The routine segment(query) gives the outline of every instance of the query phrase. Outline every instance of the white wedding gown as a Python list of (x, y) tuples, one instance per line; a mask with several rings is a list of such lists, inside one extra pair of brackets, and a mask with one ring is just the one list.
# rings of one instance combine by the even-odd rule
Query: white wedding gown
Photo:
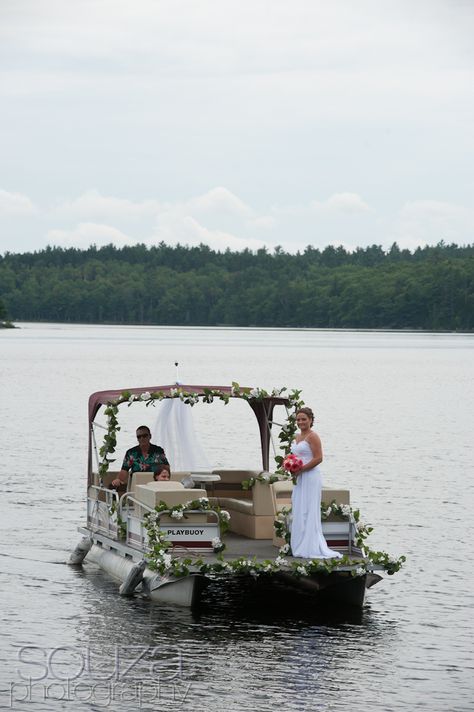
[[(320, 467), (316, 467), (305, 471), (297, 477), (297, 482), (293, 489), (292, 501), (291, 548), (293, 557), (316, 558), (338, 558), (342, 556), (339, 552), (330, 549), (325, 540), (322, 531), (320, 506), (321, 502), (322, 479)], [(313, 457), (310, 445), (303, 439), (299, 442), (293, 442), (291, 452), (301, 459), (304, 464), (308, 463)]]

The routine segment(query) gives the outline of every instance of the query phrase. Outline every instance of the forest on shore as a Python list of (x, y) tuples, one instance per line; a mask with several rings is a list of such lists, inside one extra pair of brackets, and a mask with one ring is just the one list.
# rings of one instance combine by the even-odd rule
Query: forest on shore
[(271, 327), (376, 328), (469, 331), (474, 330), (474, 245), (460, 246), (442, 243), (412, 250), (400, 249), (395, 242), (387, 251), (377, 244), (350, 252), (341, 247), (328, 246), (322, 250), (309, 246), (301, 253), (291, 254), (278, 247), (271, 252), (264, 248), (257, 251), (215, 251), (204, 244), (197, 247), (140, 244), (120, 248), (110, 245), (85, 249), (53, 247), (30, 253), (0, 255), (0, 320), (92, 323), (208, 326), (215, 325)]

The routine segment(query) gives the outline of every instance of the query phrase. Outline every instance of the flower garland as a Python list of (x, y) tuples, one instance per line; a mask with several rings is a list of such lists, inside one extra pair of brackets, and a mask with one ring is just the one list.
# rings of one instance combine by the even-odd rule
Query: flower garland
[[(358, 547), (362, 547), (364, 541), (374, 529), (360, 520), (360, 512), (358, 509), (354, 510), (349, 505), (343, 504), (338, 504), (333, 499), (329, 505), (321, 501), (321, 520), (326, 521), (331, 515), (344, 521), (354, 520), (356, 535), (355, 543)], [(285, 506), (280, 509), (274, 522), (274, 528), (278, 537), (284, 539), (289, 545), (290, 539), (290, 529), (289, 522), (292, 511), (291, 506)]]
[[(287, 572), (299, 577), (322, 573), (328, 574), (343, 567), (348, 567), (352, 576), (360, 576), (371, 570), (373, 565), (381, 565), (389, 575), (398, 571), (406, 559), (403, 555), (396, 559), (383, 552), (365, 550), (365, 558), (356, 560), (345, 555), (338, 559), (296, 561), (292, 562), (286, 557), (290, 552), (287, 516), (291, 510), (281, 512), (287, 517), (275, 519), (275, 530), (287, 543), (280, 549), (276, 558), (257, 562), (256, 557), (251, 558), (241, 557), (234, 560), (224, 560), (222, 553), (225, 547), (220, 538), (213, 541), (214, 552), (220, 552), (216, 563), (208, 563), (199, 558), (173, 558), (169, 552), (171, 544), (159, 526), (159, 513), (166, 510), (172, 518), (182, 519), (187, 509), (218, 511), (221, 535), (225, 532), (230, 517), (227, 512), (211, 507), (206, 497), (169, 508), (164, 502), (160, 502), (155, 512), (145, 515), (150, 551), (147, 556), (150, 569), (177, 577), (187, 576), (192, 570), (207, 575), (244, 574), (256, 577), (281, 571)], [(162, 391), (134, 394), (124, 390), (120, 397), (108, 403), (104, 412), (107, 417), (107, 431), (99, 452), (102, 460), (99, 466), (99, 476), (103, 477), (114, 460), (108, 457), (115, 452), (119, 427), (117, 416), (119, 405), (126, 402), (130, 405), (138, 401), (145, 402), (147, 407), (166, 398), (177, 398), (191, 406), (199, 402), (212, 403), (216, 398), (227, 404), (231, 397), (238, 397), (248, 401), (262, 400), (271, 396), (278, 397), (287, 392), (286, 388), (278, 389), (274, 388), (271, 393), (259, 388), (243, 388), (233, 381), (230, 395), (218, 389), (204, 388), (202, 394), (187, 392), (179, 387), (170, 390), (168, 395)], [(241, 484), (244, 489), (250, 489), (257, 481), (269, 484), (281, 479), (289, 479), (290, 475), (282, 467), (285, 456), (289, 454), (297, 430), (296, 414), (303, 405), (300, 390), (294, 390), (285, 395), (288, 401), (286, 424), (282, 426), (278, 436), (283, 454), (275, 457), (277, 467), (275, 475), (264, 473)], [(331, 514), (346, 517), (353, 516), (357, 527), (357, 544), (361, 543), (373, 529), (359, 522), (359, 510), (347, 510), (348, 505), (337, 505), (334, 500), (329, 506), (322, 505), (322, 517), (326, 518)]]
[[(347, 521), (353, 518), (356, 529), (355, 545), (363, 550), (366, 561), (359, 564), (366, 572), (370, 562), (383, 566), (386, 572), (391, 575), (398, 571), (406, 560), (404, 555), (396, 558), (383, 551), (373, 551), (363, 544), (374, 528), (360, 521), (360, 511), (351, 509), (350, 505), (338, 504), (333, 499), (330, 504), (321, 503), (321, 520), (325, 521), (332, 515)], [(291, 555), (289, 519), (292, 511), (291, 507), (281, 507), (274, 522), (274, 528), (277, 536), (286, 542), (279, 550), (280, 555)], [(330, 561), (339, 561), (339, 566), (347, 556), (340, 559)]]
[[(153, 513), (145, 514), (145, 526), (147, 531), (150, 550), (147, 556), (149, 568), (158, 572), (162, 575), (171, 575), (179, 578), (188, 575), (192, 571), (208, 575), (218, 575), (233, 574), (250, 575), (256, 578), (263, 574), (271, 574), (283, 571), (299, 577), (322, 573), (327, 574), (348, 567), (352, 576), (361, 576), (372, 570), (373, 564), (382, 566), (389, 575), (399, 570), (406, 559), (402, 556), (396, 559), (383, 552), (365, 550), (363, 558), (356, 558), (345, 555), (338, 559), (312, 559), (304, 562), (292, 561), (287, 558), (291, 553), (289, 541), (289, 531), (286, 525), (287, 516), (291, 512), (291, 508), (283, 508), (280, 517), (275, 520), (276, 533), (287, 541), (280, 549), (275, 559), (269, 559), (259, 562), (254, 558), (241, 557), (234, 560), (224, 560), (221, 553), (216, 563), (207, 563), (201, 558), (173, 558), (169, 552), (172, 546), (159, 526), (159, 514), (165, 510), (172, 518), (181, 519), (187, 510), (218, 511), (222, 537), (228, 526), (230, 517), (228, 512), (211, 506), (206, 498), (201, 498), (182, 505), (177, 505), (171, 508), (164, 502), (160, 502)], [(338, 505), (334, 502), (329, 506), (324, 505), (327, 519), (331, 513), (348, 516), (348, 505)], [(213, 542), (215, 553), (222, 552), (225, 547), (221, 540), (216, 538)], [(365, 531), (364, 539), (373, 529), (362, 524), (360, 529)], [(349, 506), (350, 514), (355, 518), (358, 510), (352, 511)]]
[[(178, 398), (184, 403), (192, 406), (201, 401), (205, 403), (211, 403), (216, 399), (228, 404), (231, 397), (241, 398), (249, 402), (271, 397), (283, 397), (288, 398), (287, 419), (278, 436), (281, 443), (280, 447), (286, 455), (290, 450), (291, 443), (297, 430), (296, 421), (296, 411), (303, 403), (300, 398), (301, 391), (295, 390), (287, 393), (287, 388), (274, 388), (271, 392), (258, 388), (243, 388), (236, 382), (232, 382), (231, 394), (224, 392), (219, 389), (204, 388), (202, 394), (186, 391), (180, 387), (172, 388), (167, 395), (163, 391), (145, 392), (138, 394), (134, 394), (129, 391), (123, 391), (119, 397), (107, 403), (104, 413), (107, 417), (107, 430), (99, 453), (102, 458), (98, 468), (100, 477), (104, 477), (109, 468), (110, 463), (115, 461), (108, 456), (114, 453), (117, 443), (117, 433), (120, 429), (117, 416), (119, 404), (128, 403), (129, 407), (133, 402), (145, 402), (147, 407), (168, 398)], [(283, 456), (277, 456), (275, 460), (279, 466), (283, 460)]]
[(246, 480), (242, 480), (241, 485), (243, 490), (249, 490), (253, 488), (257, 482), (267, 484), (271, 484), (282, 479), (280, 475), (275, 475), (268, 473), (262, 473), (254, 477), (251, 477)]

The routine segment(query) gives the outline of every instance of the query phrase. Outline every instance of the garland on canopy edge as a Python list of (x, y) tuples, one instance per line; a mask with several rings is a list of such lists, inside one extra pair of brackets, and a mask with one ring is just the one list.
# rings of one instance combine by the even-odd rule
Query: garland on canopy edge
[[(232, 396), (249, 401), (258, 401), (270, 397), (284, 397), (288, 399), (287, 418), (279, 433), (280, 447), (284, 454), (275, 456), (275, 461), (280, 469), (284, 458), (288, 454), (297, 429), (296, 422), (296, 412), (304, 403), (300, 398), (301, 390), (294, 390), (288, 393), (286, 386), (280, 389), (275, 388), (269, 393), (265, 389), (241, 387), (237, 382), (232, 382), (231, 393), (229, 394), (218, 389), (204, 388), (202, 394), (186, 391), (178, 386), (166, 394), (162, 391), (146, 392), (139, 394), (134, 394), (129, 391), (123, 391), (119, 397), (107, 403), (104, 413), (107, 417), (107, 430), (99, 453), (102, 459), (98, 467), (100, 477), (104, 477), (114, 459), (107, 457), (115, 452), (117, 441), (117, 433), (120, 429), (117, 416), (119, 404), (128, 403), (129, 407), (133, 402), (145, 402), (147, 407), (168, 398), (178, 398), (184, 403), (192, 406), (201, 401), (205, 403), (211, 403), (216, 399), (228, 404)], [(287, 478), (287, 473), (281, 469), (276, 470), (280, 477)]]

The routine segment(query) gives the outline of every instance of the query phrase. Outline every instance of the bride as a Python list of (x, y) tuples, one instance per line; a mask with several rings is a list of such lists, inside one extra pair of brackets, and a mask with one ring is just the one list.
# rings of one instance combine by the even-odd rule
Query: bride
[(337, 558), (342, 557), (340, 553), (329, 548), (324, 538), (322, 531), (320, 507), (321, 503), (322, 478), (319, 466), (323, 459), (321, 441), (319, 437), (311, 428), (314, 421), (314, 413), (310, 408), (302, 407), (296, 414), (296, 422), (300, 430), (290, 450), (303, 461), (303, 466), (295, 473), (297, 478), (292, 495), (291, 549), (293, 557), (316, 558)]

